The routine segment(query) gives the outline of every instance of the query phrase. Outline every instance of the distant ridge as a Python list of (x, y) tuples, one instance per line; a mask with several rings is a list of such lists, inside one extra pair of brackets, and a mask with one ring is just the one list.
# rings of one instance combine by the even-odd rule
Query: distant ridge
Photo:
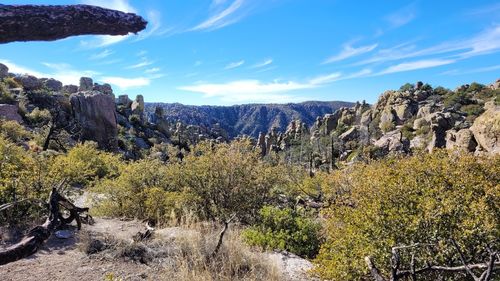
[(342, 107), (350, 107), (354, 105), (352, 102), (333, 101), (308, 101), (300, 103), (274, 104), (248, 104), (228, 106), (201, 106), (185, 105), (178, 103), (146, 103), (146, 112), (153, 113), (157, 106), (163, 107), (166, 119), (173, 122), (180, 121), (187, 124), (200, 125), (211, 127), (218, 122), (222, 128), (226, 130), (231, 138), (244, 134), (250, 136), (257, 137), (260, 132), (266, 133), (273, 127), (278, 127), (281, 131), (285, 129), (289, 122), (295, 119), (300, 119), (309, 126), (313, 124), (317, 117), (333, 112)]

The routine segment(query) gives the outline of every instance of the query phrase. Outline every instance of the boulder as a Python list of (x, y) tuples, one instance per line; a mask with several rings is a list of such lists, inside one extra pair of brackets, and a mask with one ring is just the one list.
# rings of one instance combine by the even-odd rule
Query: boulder
[(402, 133), (398, 130), (394, 130), (385, 134), (378, 140), (374, 142), (375, 146), (380, 148), (389, 153), (408, 153), (410, 146), (410, 142), (407, 138), (403, 137)]
[(136, 99), (132, 102), (131, 107), (133, 114), (138, 114), (142, 116), (142, 115), (144, 111), (144, 99), (142, 95), (137, 95)]
[(83, 92), (84, 91), (92, 91), (94, 86), (92, 78), (86, 77), (81, 77), (80, 79), (80, 83), (79, 88), (78, 90)]
[(120, 105), (127, 107), (130, 107), (132, 103), (132, 99), (131, 101), (128, 95), (119, 95), (117, 100), (117, 104)]
[(475, 120), (473, 124), (470, 129), (473, 134), (475, 139), (482, 148), (489, 153), (494, 154), (500, 153), (500, 106), (489, 104), (486, 111), (478, 117)]
[(430, 115), (428, 119), (430, 120), (430, 126), (432, 137), (427, 150), (431, 151), (435, 148), (442, 148), (446, 146), (446, 131), (452, 128), (455, 123), (454, 116), (449, 112), (437, 112)]
[(113, 93), (112, 86), (106, 83), (102, 85), (95, 83), (92, 90), (100, 92), (104, 94), (107, 94), (112, 95)]
[(351, 128), (339, 136), (339, 139), (344, 142), (353, 141), (353, 140), (357, 140), (359, 136), (359, 132), (357, 127), (353, 127)]
[(418, 104), (415, 103), (408, 100), (409, 101), (403, 102), (405, 103), (395, 105), (394, 108), (396, 115), (400, 121), (400, 123), (404, 122), (405, 120), (409, 119), (415, 115), (417, 113), (418, 109)]
[(325, 124), (325, 128), (326, 132), (324, 133), (328, 134), (337, 128), (338, 123), (339, 119), (339, 112), (341, 111), (337, 111), (333, 114), (326, 114), (323, 119), (323, 121)]
[(452, 130), (447, 131), (446, 136), (446, 148), (451, 150), (455, 149), (464, 150), (469, 152), (473, 152), (476, 150), (477, 144), (472, 132), (468, 129), (462, 129), (458, 131)]
[(20, 123), (24, 122), (23, 121), (22, 117), (19, 115), (18, 111), (19, 109), (17, 105), (4, 104), (0, 104), (0, 119), (4, 119), (10, 121), (16, 121)]
[(40, 80), (34, 76), (25, 74), (26, 75), (17, 76), (15, 77), (15, 81), (22, 85), (22, 87), (26, 90), (36, 90), (41, 88), (42, 86), (42, 84)]
[(49, 90), (54, 92), (58, 92), (62, 90), (62, 82), (59, 81), (52, 78), (51, 78), (43, 81), (43, 86), (44, 86)]
[(7, 77), (9, 73), (8, 72), (9, 70), (7, 66), (3, 64), (0, 63), (0, 79)]
[(62, 92), (65, 93), (69, 94), (73, 94), (78, 92), (78, 86), (74, 85), (64, 85), (62, 88)]
[[(493, 91), (494, 90), (500, 89), (500, 79), (497, 79), (495, 83), (491, 84), (490, 87)], [(0, 71), (0, 76), (1, 74), (1, 69)]]
[(71, 104), (75, 119), (77, 120), (81, 128), (81, 138), (84, 140), (89, 140), (96, 141), (102, 149), (103, 148), (113, 150), (116, 148), (117, 142), (117, 120), (115, 108), (115, 104), (113, 96), (95, 92), (86, 92), (88, 93), (73, 94), (70, 98)]

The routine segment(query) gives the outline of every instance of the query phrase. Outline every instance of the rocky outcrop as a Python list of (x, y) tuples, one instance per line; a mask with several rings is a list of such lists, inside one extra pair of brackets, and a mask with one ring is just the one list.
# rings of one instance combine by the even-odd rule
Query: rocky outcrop
[(100, 147), (112, 150), (116, 148), (117, 143), (117, 122), (114, 99), (112, 95), (107, 95), (97, 92), (89, 92), (70, 95), (70, 100), (75, 119), (77, 120), (81, 128), (81, 138), (84, 140), (89, 140), (96, 141)]
[(407, 138), (403, 137), (403, 134), (399, 130), (395, 130), (385, 134), (378, 140), (374, 142), (375, 146), (380, 148), (386, 153), (408, 153), (410, 146), (410, 142)]
[(17, 105), (4, 104), (0, 104), (0, 119), (4, 119), (10, 121), (16, 121), (20, 123), (24, 122), (23, 121), (22, 117), (19, 115), (18, 111), (19, 109)]
[(144, 99), (142, 95), (137, 95), (135, 100), (132, 102), (131, 107), (132, 113), (135, 114), (142, 116), (144, 112), (145, 105), (144, 104)]
[(107, 9), (95, 6), (85, 5), (0, 5), (0, 43), (5, 43), (17, 41), (51, 41), (77, 35), (126, 35), (130, 33), (136, 33), (146, 28), (147, 22), (140, 16), (130, 13)]
[(62, 89), (62, 92), (65, 93), (69, 94), (73, 94), (78, 92), (78, 86), (74, 85), (64, 85)]
[(0, 63), (0, 79), (7, 77), (9, 72), (8, 72), (9, 70), (7, 66), (3, 64)]
[(85, 91), (89, 91), (93, 90), (93, 82), (92, 78), (86, 77), (81, 77), (80, 79), (78, 91), (84, 92)]
[(40, 89), (42, 86), (42, 84), (40, 80), (34, 76), (25, 74), (26, 75), (17, 76), (14, 78), (16, 82), (17, 82), (25, 89), (23, 90), (28, 90), (28, 91)]
[(59, 81), (52, 78), (48, 79), (41, 79), (42, 85), (50, 91), (57, 92), (61, 91), (63, 86), (62, 82)]
[(475, 139), (482, 148), (489, 153), (496, 154), (500, 153), (500, 106), (496, 106), (490, 103), (487, 110), (477, 118), (475, 120), (473, 124), (470, 128), (470, 130), (473, 134)]
[(446, 148), (453, 150), (462, 150), (470, 152), (475, 152), (477, 145), (477, 143), (472, 132), (468, 129), (462, 129), (458, 131), (454, 130), (450, 130), (446, 132)]

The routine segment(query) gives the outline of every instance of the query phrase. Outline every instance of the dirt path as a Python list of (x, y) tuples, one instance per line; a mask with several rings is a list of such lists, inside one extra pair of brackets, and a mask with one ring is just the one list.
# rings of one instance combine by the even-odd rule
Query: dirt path
[[(78, 238), (60, 239), (53, 235), (37, 253), (25, 259), (5, 265), (0, 266), (0, 277), (1, 281), (50, 280), (67, 280), (72, 281), (105, 280), (111, 276), (118, 278), (113, 280), (161, 280), (161, 274), (160, 269), (143, 264), (119, 259), (110, 259), (90, 257), (79, 248)], [(123, 221), (115, 219), (96, 219), (96, 223), (92, 226), (84, 225), (85, 231), (110, 235), (120, 240), (131, 241), (131, 237), (139, 231), (144, 231), (144, 224), (137, 221)], [(275, 263), (283, 273), (284, 280), (310, 280), (305, 273), (311, 266), (309, 262), (292, 255), (288, 255), (277, 253), (262, 253), (263, 257)], [(186, 235), (193, 231), (175, 227), (158, 230), (156, 234), (168, 239), (175, 236)]]

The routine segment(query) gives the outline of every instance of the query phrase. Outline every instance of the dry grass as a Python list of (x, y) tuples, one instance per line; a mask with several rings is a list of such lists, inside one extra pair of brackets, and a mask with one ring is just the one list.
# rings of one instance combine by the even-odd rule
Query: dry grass
[[(118, 259), (145, 264), (150, 267), (155, 274), (155, 279), (166, 280), (205, 280), (209, 281), (214, 280), (282, 280), (279, 270), (275, 264), (259, 253), (253, 252), (240, 240), (239, 231), (232, 226), (225, 236), (223, 245), (216, 257), (211, 257), (221, 228), (210, 224), (191, 222), (180, 227), (171, 228), (157, 231), (151, 240), (144, 242), (134, 243), (123, 241), (119, 241), (110, 236), (88, 232), (81, 234), (79, 241), (79, 248), (93, 258), (111, 261)], [(121, 276), (114, 276), (113, 280), (119, 280)]]

